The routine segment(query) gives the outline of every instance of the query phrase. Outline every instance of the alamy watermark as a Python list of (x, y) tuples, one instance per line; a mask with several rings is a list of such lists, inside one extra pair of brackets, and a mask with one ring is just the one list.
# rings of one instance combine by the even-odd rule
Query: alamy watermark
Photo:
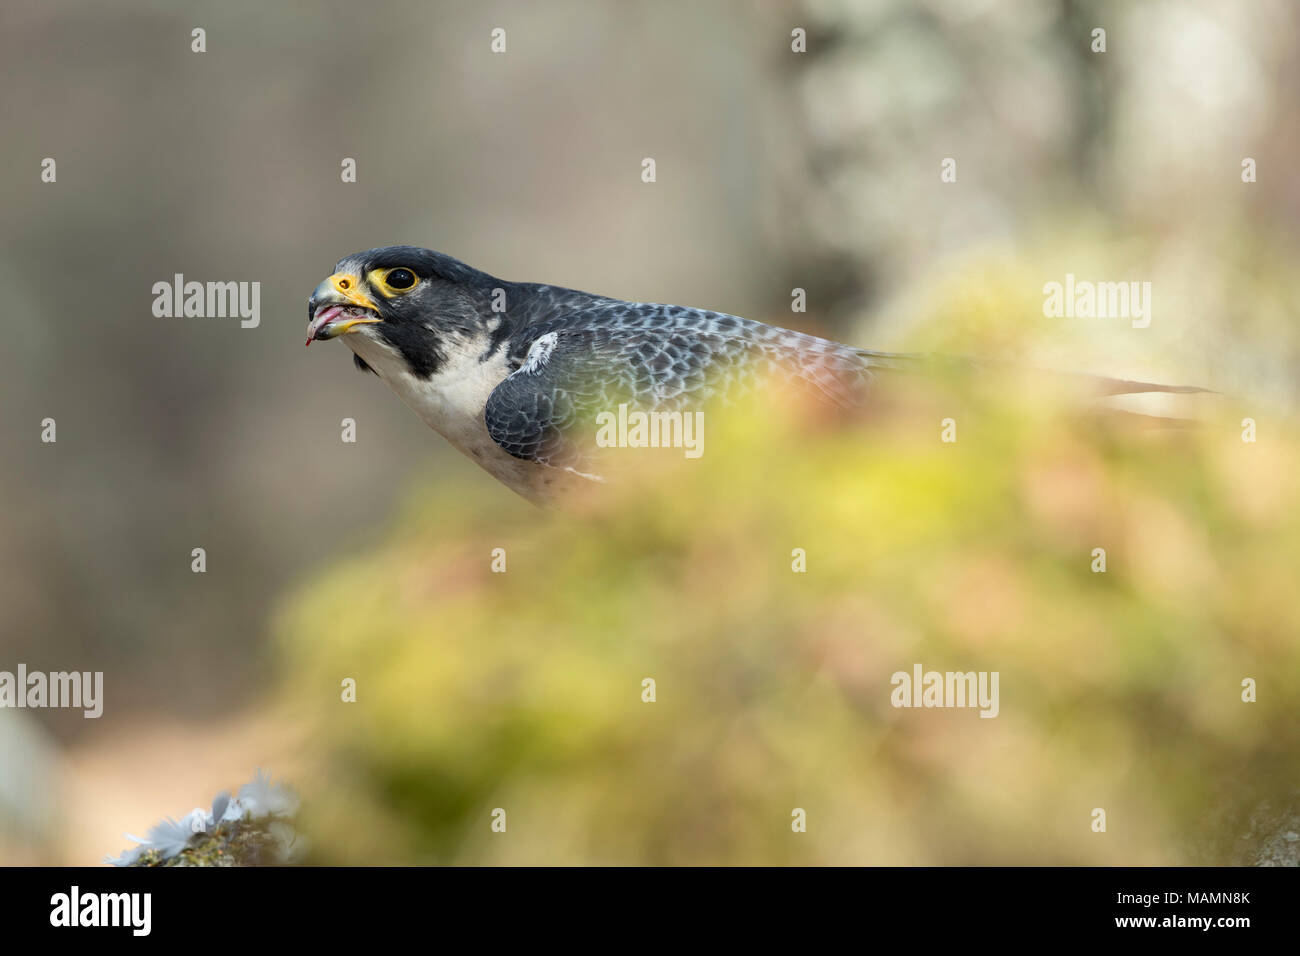
[(103, 711), (103, 672), (28, 672), (26, 664), (20, 662), (16, 673), (0, 670), (0, 708), (64, 708), (83, 709), (83, 716), (88, 719), (100, 718)]
[(629, 410), (628, 404), (619, 404), (617, 412), (604, 410), (596, 415), (597, 430), (596, 443), (598, 447), (641, 448), (683, 448), (685, 457), (693, 459), (702, 457), (704, 412)]
[(185, 281), (183, 274), (175, 274), (172, 282), (160, 281), (153, 284), (152, 292), (155, 297), (152, 308), (153, 315), (160, 318), (183, 317), (218, 318), (238, 317), (242, 328), (256, 328), (260, 323), (260, 282), (213, 282)]
[(891, 705), (896, 708), (911, 707), (938, 708), (979, 708), (981, 718), (995, 718), (999, 712), (999, 672), (950, 672), (924, 671), (922, 665), (917, 662), (912, 672), (898, 671), (891, 676)]
[(119, 927), (131, 929), (134, 936), (148, 936), (151, 931), (151, 892), (94, 893), (81, 891), (79, 885), (72, 885), (68, 893), (56, 893), (50, 897), (51, 910), (49, 921), (52, 927)]
[(1067, 272), (1064, 283), (1049, 280), (1043, 287), (1043, 314), (1050, 318), (1129, 318), (1133, 328), (1147, 328), (1151, 322), (1151, 285), (1150, 281), (1114, 282), (1096, 282), (1088, 280), (1076, 280), (1074, 274)]

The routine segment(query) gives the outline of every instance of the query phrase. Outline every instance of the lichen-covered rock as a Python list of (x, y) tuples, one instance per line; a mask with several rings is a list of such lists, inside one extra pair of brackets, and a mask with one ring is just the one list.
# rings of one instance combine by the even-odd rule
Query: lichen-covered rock
[(291, 823), (297, 811), (298, 799), (292, 790), (283, 784), (274, 784), (259, 768), (252, 781), (242, 786), (233, 799), (227, 791), (218, 794), (208, 812), (198, 807), (179, 821), (167, 816), (152, 828), (145, 839), (131, 837), (138, 845), (117, 858), (106, 858), (105, 862), (121, 866), (236, 866), (281, 865), (299, 861), (305, 850), (305, 841), (297, 833)]
[(1300, 793), (1282, 805), (1267, 801), (1261, 803), (1251, 815), (1247, 832), (1242, 836), (1241, 842), (1250, 848), (1241, 862), (1257, 866), (1300, 866)]

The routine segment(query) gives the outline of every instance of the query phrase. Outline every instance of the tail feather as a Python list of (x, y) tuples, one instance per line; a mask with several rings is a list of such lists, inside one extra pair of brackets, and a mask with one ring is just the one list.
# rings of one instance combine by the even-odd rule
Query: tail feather
[(928, 353), (893, 353), (868, 350), (855, 350), (872, 370), (926, 371), (965, 375), (994, 373), (1029, 374), (1056, 381), (1075, 384), (1086, 398), (1099, 403), (1093, 405), (1089, 414), (1146, 428), (1192, 428), (1198, 425), (1197, 419), (1118, 407), (1105, 403), (1110, 397), (1159, 393), (1192, 394), (1218, 394), (1214, 390), (1198, 386), (1172, 385), (1075, 372), (1064, 372), (1021, 366), (1006, 361), (973, 359)]
[(1169, 385), (1127, 380), (1095, 375), (1085, 375), (1084, 377), (1098, 386), (1100, 394), (1107, 395), (1137, 394), (1154, 392), (1175, 393), (1200, 393), (1217, 394), (1211, 389), (1195, 386)]
[(1217, 394), (1214, 390), (1198, 386), (1171, 385), (1123, 379), (1086, 373), (1060, 372), (1043, 369), (1029, 369), (1006, 362), (941, 355), (933, 353), (896, 353), (856, 348), (857, 354), (872, 368), (900, 370), (948, 368), (963, 371), (980, 371), (994, 368), (1015, 369), (1068, 378), (1095, 386), (1099, 395), (1116, 395), (1158, 392), (1169, 393), (1200, 393)]

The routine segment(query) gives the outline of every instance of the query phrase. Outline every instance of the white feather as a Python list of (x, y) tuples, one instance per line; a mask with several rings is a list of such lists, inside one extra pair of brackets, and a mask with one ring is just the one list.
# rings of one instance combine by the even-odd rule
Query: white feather
[(493, 390), (511, 372), (503, 348), (486, 361), (479, 361), (490, 345), (487, 334), (447, 344), (445, 361), (439, 371), (426, 380), (411, 374), (402, 355), (367, 328), (362, 327), (342, 338), (363, 361), (430, 427), (442, 435), (455, 447), (513, 490), (534, 500), (537, 496), (538, 472), (547, 468), (512, 457), (491, 439), (485, 424), (484, 407)]

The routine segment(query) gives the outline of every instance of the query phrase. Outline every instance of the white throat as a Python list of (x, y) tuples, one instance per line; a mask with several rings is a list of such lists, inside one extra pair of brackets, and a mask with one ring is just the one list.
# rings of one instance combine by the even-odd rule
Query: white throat
[(441, 434), (457, 449), (478, 463), (496, 478), (521, 494), (530, 497), (538, 466), (511, 456), (497, 445), (488, 434), (484, 418), (484, 407), (492, 391), (510, 372), (504, 347), (485, 361), (479, 361), (490, 345), (487, 332), (446, 345), (446, 361), (437, 373), (426, 379), (412, 375), (402, 354), (368, 328), (363, 327), (342, 337), (351, 349), (430, 427)]

